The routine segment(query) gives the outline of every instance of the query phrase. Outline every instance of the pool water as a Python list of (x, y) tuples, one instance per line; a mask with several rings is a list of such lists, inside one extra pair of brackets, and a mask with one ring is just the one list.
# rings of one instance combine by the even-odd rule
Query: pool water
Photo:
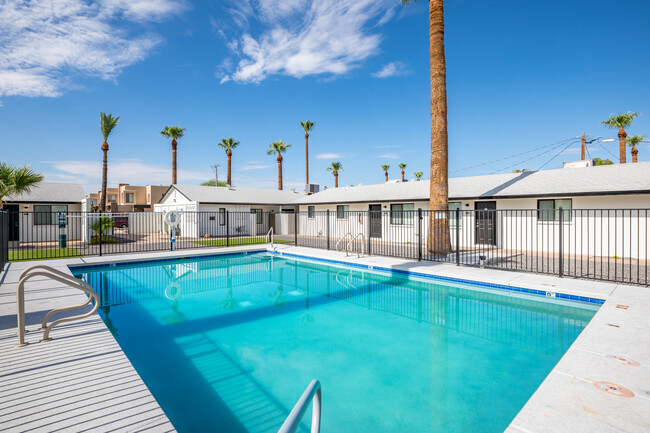
[[(500, 432), (504, 430), (593, 316), (598, 306), (404, 275), (336, 265), (267, 253), (256, 253), (72, 270), (75, 275), (90, 283), (101, 296), (101, 316), (178, 432), (276, 432), (312, 378), (320, 380), (323, 388), (322, 432)], [(310, 418), (307, 414), (300, 431), (308, 431)]]

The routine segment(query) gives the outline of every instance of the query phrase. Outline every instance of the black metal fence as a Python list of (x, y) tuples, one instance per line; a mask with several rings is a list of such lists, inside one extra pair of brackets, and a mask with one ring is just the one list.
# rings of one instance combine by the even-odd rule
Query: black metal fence
[(375, 255), (452, 263), (457, 265), (476, 266), (646, 285), (650, 284), (648, 272), (648, 209), (611, 209), (589, 210), (571, 209), (481, 210), (459, 209), (448, 211), (404, 210), (350, 211), (346, 206), (336, 211), (318, 211), (287, 213), (261, 212), (233, 212), (223, 209), (216, 212), (183, 212), (175, 229), (167, 223), (163, 213), (119, 213), (109, 214), (69, 212), (61, 213), (3, 213), (0, 251), (5, 255), (0, 260), (14, 261), (196, 248), (264, 244), (272, 227), (275, 242), (358, 254)]
[(1, 272), (9, 261), (9, 245), (8, 241), (9, 231), (9, 221), (7, 212), (0, 211), (0, 270)]

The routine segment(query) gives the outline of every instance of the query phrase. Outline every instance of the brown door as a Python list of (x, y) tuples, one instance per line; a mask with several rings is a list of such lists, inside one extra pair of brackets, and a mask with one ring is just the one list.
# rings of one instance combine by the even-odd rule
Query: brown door
[(485, 202), (475, 202), (475, 244), (496, 245), (496, 201), (487, 201)]

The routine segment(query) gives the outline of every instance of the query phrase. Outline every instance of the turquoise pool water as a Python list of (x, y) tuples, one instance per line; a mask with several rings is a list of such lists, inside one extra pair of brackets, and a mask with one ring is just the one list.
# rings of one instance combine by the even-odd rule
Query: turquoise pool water
[[(85, 269), (73, 269), (74, 274), (90, 283), (101, 296), (101, 316), (175, 427), (180, 432), (276, 432), (311, 379), (320, 379), (323, 389), (322, 432), (502, 432), (596, 312), (597, 306), (571, 301), (548, 300), (542, 297), (341, 266), (262, 253)], [(302, 427), (308, 432), (309, 414)]]

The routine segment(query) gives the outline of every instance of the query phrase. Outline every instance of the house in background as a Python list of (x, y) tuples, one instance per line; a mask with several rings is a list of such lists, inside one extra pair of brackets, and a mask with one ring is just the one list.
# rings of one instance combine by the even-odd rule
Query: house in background
[[(169, 188), (169, 186), (156, 185), (138, 186), (126, 184), (120, 184), (115, 188), (107, 188), (106, 212), (149, 212), (153, 211), (153, 205), (157, 203)], [(88, 194), (89, 209), (98, 210), (101, 192)]]
[[(3, 210), (8, 212), (10, 224), (9, 240), (24, 242), (43, 241), (48, 242), (57, 240), (62, 229), (59, 225), (59, 213), (63, 212), (67, 215), (73, 215), (82, 211), (82, 202), (86, 196), (81, 184), (69, 183), (41, 182), (32, 188), (29, 193), (8, 196), (3, 200), (4, 206)], [(77, 222), (65, 228), (68, 239), (78, 239), (81, 235), (81, 224)], [(70, 218), (66, 218), (66, 224)]]
[(199, 186), (191, 185), (172, 185), (153, 209), (158, 212), (179, 211), (184, 212), (180, 227), (180, 235), (193, 237), (216, 236), (225, 236), (227, 228), (232, 233), (243, 235), (265, 235), (272, 226), (278, 232), (293, 231), (293, 218), (288, 216), (298, 210), (293, 201), (307, 194), (293, 190), (284, 191), (252, 188)]

